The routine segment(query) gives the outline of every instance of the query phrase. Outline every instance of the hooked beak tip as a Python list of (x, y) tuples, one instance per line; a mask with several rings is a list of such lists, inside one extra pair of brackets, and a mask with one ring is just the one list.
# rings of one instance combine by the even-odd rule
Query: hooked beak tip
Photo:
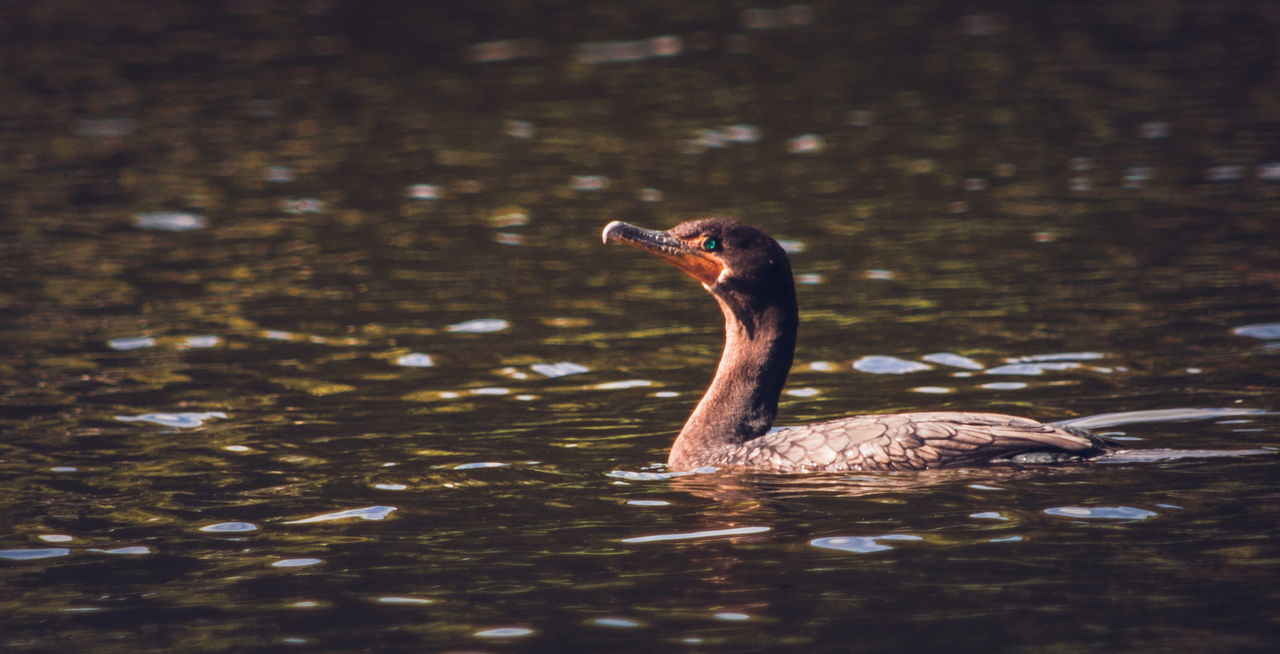
[(622, 221), (614, 220), (607, 224), (604, 228), (601, 235), (602, 243), (607, 243), (613, 235), (621, 226), (626, 225)]

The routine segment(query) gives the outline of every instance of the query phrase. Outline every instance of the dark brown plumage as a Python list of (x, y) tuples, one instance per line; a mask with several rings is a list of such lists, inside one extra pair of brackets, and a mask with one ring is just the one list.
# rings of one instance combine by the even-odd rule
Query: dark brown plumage
[(936, 412), (857, 416), (770, 431), (777, 412), (777, 402), (792, 363), (798, 320), (798, 309), (789, 259), (779, 244), (759, 229), (722, 217), (683, 223), (665, 232), (648, 230), (615, 220), (604, 228), (602, 239), (622, 242), (662, 258), (697, 279), (719, 303), (725, 319), (726, 343), (713, 381), (674, 442), (667, 464), (675, 471), (707, 466), (738, 466), (782, 472), (833, 470), (914, 470), (982, 464), (992, 460), (1039, 452), (1076, 457), (1094, 456), (1108, 451), (1108, 442), (1090, 433), (1012, 416), (984, 413)]

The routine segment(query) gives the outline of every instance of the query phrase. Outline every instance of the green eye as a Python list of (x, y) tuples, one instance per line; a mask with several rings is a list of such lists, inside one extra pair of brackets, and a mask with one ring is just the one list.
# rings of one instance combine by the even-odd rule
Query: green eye
[(707, 237), (702, 243), (702, 247), (705, 251), (712, 252), (719, 251), (721, 248), (721, 244), (719, 240), (713, 237)]

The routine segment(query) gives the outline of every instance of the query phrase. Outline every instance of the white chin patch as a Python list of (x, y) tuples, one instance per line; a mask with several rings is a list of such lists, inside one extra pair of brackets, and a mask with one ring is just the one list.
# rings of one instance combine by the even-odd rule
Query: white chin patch
[(714, 284), (710, 285), (702, 281), (702, 287), (709, 292), (711, 291), (712, 287), (716, 284), (720, 284), (728, 274), (727, 268), (723, 268), (717, 277), (715, 284)]

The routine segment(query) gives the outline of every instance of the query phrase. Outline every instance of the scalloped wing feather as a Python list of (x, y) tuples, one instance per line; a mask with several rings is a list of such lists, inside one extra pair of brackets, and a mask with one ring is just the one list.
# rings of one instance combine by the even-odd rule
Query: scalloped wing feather
[(1088, 433), (1045, 424), (1025, 418), (986, 413), (926, 412), (902, 414), (859, 416), (802, 426), (781, 428), (737, 446), (723, 450), (704, 462), (710, 464), (744, 465), (773, 471), (912, 470), (970, 465), (1029, 452), (1049, 451), (1088, 456), (1107, 451), (1106, 441)]

